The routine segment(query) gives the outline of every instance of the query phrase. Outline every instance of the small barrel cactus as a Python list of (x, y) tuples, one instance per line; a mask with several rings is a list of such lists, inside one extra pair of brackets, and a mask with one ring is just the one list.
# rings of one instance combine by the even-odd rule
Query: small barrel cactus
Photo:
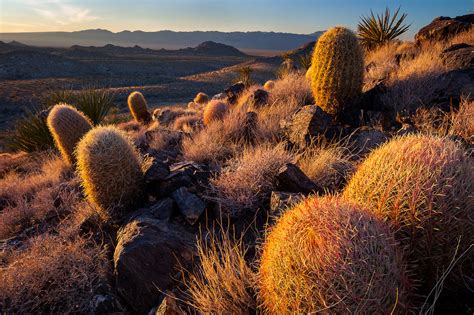
[(215, 100), (213, 100), (207, 104), (204, 110), (203, 117), (203, 121), (206, 126), (210, 124), (213, 121), (218, 120), (222, 120), (226, 114), (228, 110), (228, 108), (227, 104), (221, 101)]
[(128, 98), (128, 106), (131, 113), (134, 119), (138, 122), (143, 123), (147, 123), (151, 120), (151, 116), (148, 110), (147, 102), (146, 101), (142, 93), (135, 91), (130, 94)]
[(131, 142), (121, 130), (111, 126), (101, 126), (93, 129), (86, 134), (78, 144), (76, 151), (78, 170), (87, 198), (95, 205), (102, 214), (113, 219), (119, 219), (123, 211), (137, 202), (142, 194), (143, 176), (141, 168), (139, 155)]
[(313, 95), (317, 105), (330, 114), (336, 115), (356, 101), (362, 92), (363, 75), (364, 69), (363, 53), (356, 36), (352, 31), (342, 27), (335, 27), (324, 33), (318, 40), (313, 53), (311, 66), (308, 74), (311, 78), (311, 84)]
[(208, 103), (209, 99), (208, 95), (202, 92), (199, 92), (194, 99), (194, 103), (195, 103), (199, 104), (204, 105)]
[(92, 127), (91, 121), (82, 113), (70, 105), (64, 104), (58, 104), (53, 107), (47, 118), (47, 125), (53, 137), (55, 143), (57, 147), (66, 161), (71, 164), (75, 163), (74, 151), (76, 146), (79, 141)]
[(269, 91), (273, 89), (275, 85), (275, 82), (273, 80), (269, 80), (265, 82), (264, 86), (263, 86), (266, 91)]
[[(403, 137), (396, 137), (374, 150), (360, 166), (348, 183), (343, 193), (345, 197), (364, 206), (382, 220), (391, 224), (396, 231), (396, 237), (404, 245), (408, 246), (409, 258), (416, 267), (413, 271), (420, 282), (420, 293), (428, 293), (436, 283), (437, 279), (448, 267), (455, 254), (456, 248), (459, 244), (458, 253), (462, 253), (471, 245), (474, 238), (474, 164), (472, 158), (468, 157), (460, 145), (446, 138), (424, 135), (410, 135)], [(463, 284), (462, 276), (474, 273), (474, 250), (466, 253), (464, 261), (458, 263), (445, 279), (444, 286), (445, 291)]]
[(383, 222), (353, 203), (329, 195), (323, 198), (313, 197), (305, 200), (285, 212), (270, 231), (264, 244), (259, 270), (259, 292), (266, 311), (271, 314), (314, 314), (323, 311), (329, 314), (377, 314), (402, 313), (409, 308), (409, 296), (411, 284), (407, 276), (407, 268), (400, 249), (394, 239), (392, 232)]

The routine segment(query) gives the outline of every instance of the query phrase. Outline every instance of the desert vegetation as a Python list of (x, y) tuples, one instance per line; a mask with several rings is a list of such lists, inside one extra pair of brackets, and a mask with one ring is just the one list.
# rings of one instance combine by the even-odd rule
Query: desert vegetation
[(110, 112), (112, 94), (97, 90), (72, 97), (66, 92), (54, 94), (42, 109), (18, 122), (15, 140), (17, 152), (0, 154), (0, 313), (17, 313), (248, 314), (353, 314), (468, 313), (474, 311), (474, 162), (473, 158), (474, 108), (469, 89), (473, 63), (465, 49), (471, 51), (474, 43), (473, 28), (429, 39), (417, 34), (417, 42), (404, 42), (397, 39), (406, 29), (398, 12), (364, 18), (359, 34), (339, 26), (328, 30), (315, 45), (311, 58), (303, 57), (298, 68), (282, 57), (284, 70), (270, 81), (257, 82), (249, 65), (238, 68), (240, 79), (216, 96), (197, 89), (186, 106), (163, 106), (154, 108), (144, 92), (133, 91), (126, 99), (130, 114), (119, 120)]

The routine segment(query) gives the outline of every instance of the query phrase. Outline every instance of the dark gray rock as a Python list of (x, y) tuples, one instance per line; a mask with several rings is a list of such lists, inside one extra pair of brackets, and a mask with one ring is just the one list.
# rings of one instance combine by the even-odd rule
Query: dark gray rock
[(250, 104), (251, 105), (256, 107), (257, 108), (261, 107), (267, 104), (268, 102), (269, 95), (268, 92), (262, 89), (257, 89), (251, 94), (248, 100)]
[(362, 127), (352, 134), (349, 139), (350, 143), (350, 147), (356, 156), (363, 156), (369, 153), (374, 149), (385, 142), (389, 139), (385, 133), (379, 130), (373, 128), (367, 127)]
[(199, 218), (206, 208), (206, 205), (204, 201), (194, 194), (189, 192), (186, 187), (182, 187), (172, 193), (172, 196), (176, 203), (179, 210), (186, 220), (190, 225), (194, 225), (199, 219)]
[(463, 69), (474, 68), (474, 46), (463, 43), (452, 45), (444, 50), (441, 54), (441, 58), (444, 64), (451, 69)]
[(151, 205), (147, 207), (141, 208), (134, 212), (130, 214), (127, 221), (129, 221), (137, 217), (144, 215), (152, 216), (153, 218), (165, 221), (170, 221), (174, 211), (176, 204), (172, 198), (167, 197), (156, 201), (156, 202)]
[(116, 297), (111, 295), (103, 295), (99, 294), (94, 296), (90, 302), (93, 310), (93, 314), (97, 315), (108, 314), (124, 314), (125, 311), (120, 303)]
[(148, 315), (185, 315), (186, 313), (182, 310), (180, 308), (177, 303), (176, 297), (171, 293), (168, 291), (165, 296), (159, 307), (155, 308), (150, 312), (149, 311)]
[(229, 104), (235, 104), (235, 103), (240, 95), (245, 89), (245, 85), (243, 82), (239, 82), (232, 85), (225, 90), (226, 96), (227, 94), (227, 99)]
[(420, 29), (418, 33), (415, 36), (415, 40), (418, 44), (425, 41), (445, 41), (457, 34), (461, 32), (466, 31), (472, 26), (472, 22), (474, 14), (470, 14), (454, 18), (446, 17), (438, 17), (434, 19), (431, 23)]
[(413, 134), (417, 132), (417, 130), (413, 125), (409, 124), (403, 124), (401, 128), (395, 133), (400, 136), (405, 136), (411, 134)]
[(281, 126), (284, 130), (286, 136), (290, 142), (301, 147), (304, 147), (310, 143), (319, 136), (328, 134), (326, 133), (333, 129), (333, 117), (322, 110), (319, 106), (313, 105), (308, 105), (303, 107), (289, 119), (281, 122)]
[(137, 314), (146, 314), (151, 308), (159, 303), (161, 293), (174, 283), (173, 276), (179, 265), (186, 266), (192, 261), (194, 254), (195, 235), (184, 230), (182, 226), (159, 220), (147, 215), (142, 215), (131, 220), (117, 232), (117, 244), (114, 255), (114, 271), (116, 282), (116, 289), (118, 293)]
[(277, 177), (277, 187), (279, 190), (288, 192), (308, 194), (312, 192), (322, 192), (322, 189), (313, 182), (295, 165), (291, 163), (288, 163), (279, 170)]
[(278, 216), (285, 210), (289, 207), (298, 203), (303, 200), (305, 196), (300, 194), (278, 191), (272, 191), (271, 196), (270, 202), (270, 206), (271, 214), (275, 216)]
[(152, 183), (164, 180), (169, 175), (170, 171), (169, 166), (166, 164), (157, 160), (154, 157), (150, 163), (148, 163), (147, 167), (144, 171), (144, 176), (146, 185), (147, 184)]

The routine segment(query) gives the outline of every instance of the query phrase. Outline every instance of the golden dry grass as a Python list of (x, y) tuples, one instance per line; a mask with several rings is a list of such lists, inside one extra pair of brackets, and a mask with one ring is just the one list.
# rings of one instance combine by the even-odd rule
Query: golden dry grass
[(409, 307), (410, 282), (407, 276), (406, 265), (402, 257), (402, 253), (389, 228), (374, 216), (348, 201), (330, 196), (324, 198), (312, 197), (286, 211), (269, 233), (264, 243), (259, 272), (259, 295), (266, 311), (270, 314), (313, 314), (317, 313), (336, 314), (403, 314)]
[(280, 168), (293, 159), (292, 155), (284, 149), (283, 144), (262, 144), (255, 147), (251, 147), (245, 148), (243, 152), (237, 155), (229, 161), (227, 165), (218, 176), (210, 181), (212, 191), (216, 194), (217, 198), (222, 205), (224, 211), (232, 216), (238, 216), (244, 213), (245, 209), (255, 212), (274, 187), (277, 174)]
[(200, 314), (252, 314), (257, 308), (256, 299), (254, 290), (255, 280), (255, 274), (250, 267), (245, 257), (247, 250), (241, 239), (237, 239), (228, 234), (230, 233), (222, 228), (217, 232), (210, 232), (199, 236), (197, 243), (197, 252), (199, 259), (199, 267), (184, 280), (189, 296), (189, 302)]
[(228, 104), (218, 100), (215, 100), (211, 101), (205, 106), (203, 114), (203, 119), (204, 125), (208, 126), (211, 122), (218, 120), (222, 120), (228, 112), (229, 110)]
[[(459, 237), (461, 237), (460, 252), (464, 251), (472, 242), (474, 235), (474, 223), (472, 219), (474, 200), (474, 167), (473, 160), (467, 156), (459, 144), (448, 139), (429, 135), (410, 135), (405, 137), (397, 137), (373, 151), (357, 170), (344, 190), (344, 196), (364, 206), (381, 219), (388, 222), (397, 232), (396, 236), (404, 245), (408, 246), (411, 260), (416, 265), (416, 274), (422, 285), (422, 290), (431, 289), (436, 279), (448, 265), (453, 255)], [(462, 285), (462, 272), (472, 272), (469, 261), (474, 258), (472, 251), (464, 265), (459, 265), (450, 275), (446, 282), (446, 287)]]

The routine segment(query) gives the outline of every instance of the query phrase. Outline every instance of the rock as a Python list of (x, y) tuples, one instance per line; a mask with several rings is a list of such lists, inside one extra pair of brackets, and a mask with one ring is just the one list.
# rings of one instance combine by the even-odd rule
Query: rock
[(248, 100), (251, 105), (256, 107), (257, 108), (261, 107), (267, 104), (269, 95), (268, 92), (262, 89), (257, 89), (251, 94)]
[(462, 96), (466, 98), (472, 98), (474, 95), (474, 68), (470, 68), (466, 69), (458, 69), (446, 72), (439, 77), (437, 81), (440, 83), (441, 89), (437, 90), (432, 99), (426, 103), (433, 107), (437, 107), (445, 111), (449, 111), (453, 108), (459, 108), (460, 101)]
[(250, 111), (246, 113), (245, 122), (243, 127), (244, 131), (244, 139), (246, 142), (253, 143), (255, 140), (255, 133), (257, 129), (258, 122), (258, 118), (257, 113)]
[(194, 252), (195, 236), (185, 230), (179, 225), (155, 219), (150, 216), (142, 215), (131, 220), (118, 231), (117, 238), (118, 242), (114, 253), (114, 273), (116, 281), (116, 289), (119, 294), (136, 313), (147, 313), (153, 306), (158, 304), (160, 297), (160, 293), (165, 291), (174, 281), (172, 277), (179, 265), (185, 266), (191, 262)]
[(296, 204), (305, 198), (303, 195), (295, 193), (284, 192), (278, 191), (272, 191), (271, 195), (270, 206), (271, 213), (276, 216), (278, 216), (285, 210), (289, 207)]
[(235, 104), (235, 103), (240, 95), (245, 89), (245, 84), (241, 82), (238, 82), (229, 87), (225, 90), (229, 104)]
[(459, 44), (452, 45), (444, 50), (441, 54), (442, 59), (444, 64), (451, 69), (461, 69), (474, 68), (474, 46), (463, 43)]
[(314, 192), (323, 191), (313, 182), (295, 165), (291, 163), (288, 163), (279, 170), (277, 177), (277, 189), (288, 192), (308, 194)]
[(169, 175), (170, 171), (169, 166), (164, 163), (154, 158), (152, 158), (152, 159), (148, 164), (145, 170), (144, 171), (144, 175), (145, 183), (147, 184), (152, 183), (163, 180)]
[(174, 211), (176, 204), (172, 198), (167, 197), (156, 201), (156, 202), (151, 205), (147, 207), (141, 208), (131, 213), (128, 217), (128, 221), (140, 216), (145, 215), (152, 216), (153, 218), (165, 221), (170, 221)]
[(281, 125), (288, 140), (292, 143), (301, 147), (305, 147), (307, 145), (314, 139), (322, 135), (327, 135), (328, 131), (333, 130), (333, 117), (323, 111), (319, 106), (313, 105), (308, 105), (303, 107), (288, 120), (283, 121)]
[(172, 197), (175, 201), (179, 210), (189, 224), (193, 225), (197, 222), (199, 218), (206, 208), (206, 204), (196, 195), (189, 192), (186, 187), (181, 187), (172, 193)]
[(122, 306), (116, 297), (109, 295), (104, 295), (98, 294), (93, 297), (90, 303), (93, 310), (93, 314), (97, 315), (102, 314), (124, 314), (125, 312)]
[(186, 313), (180, 309), (176, 302), (176, 299), (174, 295), (168, 291), (166, 295), (158, 308), (149, 313), (149, 315), (186, 315)]
[(417, 44), (418, 44), (424, 41), (429, 41), (433, 40), (438, 41), (444, 41), (461, 32), (466, 31), (472, 26), (472, 22), (474, 14), (467, 15), (454, 18), (444, 17), (437, 17), (429, 24), (420, 29), (418, 33), (415, 36), (415, 40)]
[(388, 137), (383, 132), (373, 128), (367, 127), (363, 127), (358, 130), (349, 138), (351, 150), (352, 149), (356, 155), (360, 156), (364, 156), (377, 147), (388, 140)]
[(384, 80), (377, 80), (366, 85), (370, 87), (363, 94), (362, 99), (360, 103), (360, 109), (367, 111), (385, 111), (386, 109), (381, 99), (382, 95), (387, 92), (387, 88)]
[(212, 98), (212, 100), (222, 100), (220, 101), (226, 100), (227, 96), (225, 93), (221, 93), (214, 95)]

